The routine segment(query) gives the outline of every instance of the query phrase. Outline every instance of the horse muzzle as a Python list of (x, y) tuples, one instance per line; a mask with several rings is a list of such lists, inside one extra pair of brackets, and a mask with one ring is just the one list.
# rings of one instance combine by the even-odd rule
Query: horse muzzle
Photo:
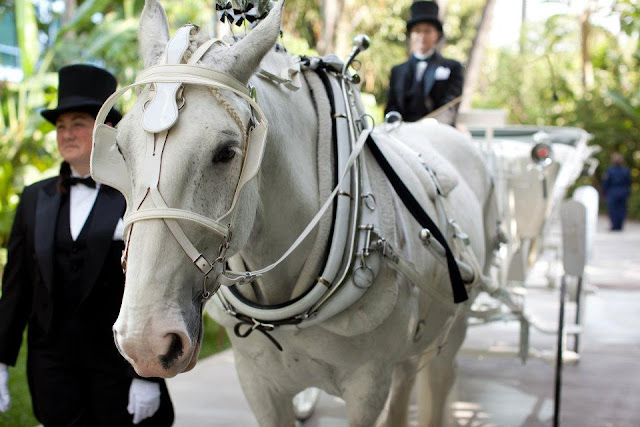
[(186, 328), (182, 327), (164, 328), (154, 328), (148, 325), (141, 328), (131, 328), (119, 317), (113, 328), (115, 345), (120, 353), (134, 368), (137, 374), (144, 377), (154, 377), (169, 378), (193, 368), (196, 363), (200, 348), (199, 336), (192, 340)]

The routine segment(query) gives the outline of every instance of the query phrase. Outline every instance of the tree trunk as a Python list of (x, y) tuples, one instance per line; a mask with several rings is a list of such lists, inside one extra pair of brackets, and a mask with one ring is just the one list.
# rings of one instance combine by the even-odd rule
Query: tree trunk
[(61, 20), (62, 26), (64, 26), (69, 23), (74, 15), (77, 8), (77, 0), (66, 0), (64, 1), (65, 5), (65, 9), (62, 15)]
[[(77, 7), (77, 0), (65, 0), (65, 9), (61, 17), (61, 23), (63, 27), (69, 23), (72, 19), (76, 11)], [(62, 37), (67, 40), (73, 40), (76, 36), (75, 31), (67, 31)]]
[(582, 65), (582, 83), (583, 93), (588, 92), (593, 86), (593, 68), (590, 59), (589, 43), (590, 27), (589, 19), (592, 12), (591, 3), (587, 5), (587, 8), (580, 17), (581, 31), (581, 43)]
[(335, 49), (335, 44), (336, 32), (344, 6), (344, 0), (325, 0), (322, 7), (323, 15), (323, 28), (321, 37), (317, 45), (317, 49), (320, 55), (324, 55), (328, 53), (332, 53)]
[(446, 21), (445, 20), (446, 12), (447, 12), (448, 0), (437, 0), (437, 4), (439, 5), (439, 17), (442, 22)]
[(496, 0), (486, 0), (484, 5), (481, 19), (477, 29), (476, 35), (472, 44), (469, 54), (469, 59), (465, 75), (465, 79), (460, 110), (467, 110), (471, 108), (472, 98), (477, 86), (478, 81), (480, 74), (482, 62), (491, 24), (494, 9)]
[(521, 18), (521, 22), (519, 40), (519, 54), (523, 54), (525, 49), (525, 45), (527, 14), (527, 0), (522, 0)]

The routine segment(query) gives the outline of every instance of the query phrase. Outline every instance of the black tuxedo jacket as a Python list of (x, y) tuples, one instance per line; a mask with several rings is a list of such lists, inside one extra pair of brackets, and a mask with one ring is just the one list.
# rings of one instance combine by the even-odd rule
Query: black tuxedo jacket
[[(112, 425), (131, 426), (131, 417), (126, 411), (130, 381), (137, 376), (134, 370), (118, 352), (113, 341), (112, 326), (118, 316), (124, 289), (124, 276), (119, 261), (124, 245), (121, 240), (113, 241), (115, 229), (125, 210), (125, 199), (116, 189), (102, 185), (92, 209), (91, 218), (85, 225), (89, 229), (81, 231), (86, 240), (81, 271), (82, 282), (79, 303), (71, 309), (61, 302), (55, 270), (55, 241), (57, 222), (64, 196), (57, 191), (55, 177), (34, 184), (24, 189), (16, 214), (8, 246), (8, 260), (4, 271), (0, 304), (0, 362), (10, 365), (15, 365), (25, 327), (29, 325), (27, 370), (35, 415), (45, 424), (53, 422), (50, 417), (61, 417), (68, 421), (69, 413), (77, 414), (71, 406), (86, 405), (78, 399), (91, 393), (90, 384), (107, 394), (101, 397), (101, 407), (88, 408), (98, 413), (89, 424), (102, 420)], [(148, 379), (161, 384), (161, 406), (154, 416), (143, 421), (139, 426), (167, 426), (173, 423), (173, 409), (166, 385), (163, 379)], [(85, 394), (75, 397), (76, 403), (61, 405), (51, 393), (68, 394), (72, 391)], [(79, 378), (88, 378), (93, 375), (84, 387), (64, 388)]]
[[(392, 68), (389, 87), (387, 105), (385, 109), (385, 114), (391, 111), (396, 111), (402, 114), (404, 121), (416, 121), (462, 94), (463, 80), (463, 72), (462, 65), (457, 61), (442, 57), (438, 52), (434, 52), (429, 61), (423, 76), (423, 94), (413, 93), (412, 89), (415, 79), (416, 60), (413, 56), (406, 62)], [(444, 71), (449, 70), (449, 74), (446, 79), (437, 75), (436, 71), (439, 67), (443, 67)], [(418, 102), (426, 107), (417, 109), (412, 107), (412, 97), (420, 97)]]
[[(56, 223), (63, 197), (56, 190), (57, 177), (36, 183), (24, 189), (16, 214), (8, 246), (8, 260), (3, 274), (2, 293), (0, 300), (0, 362), (11, 365), (15, 364), (26, 324), (30, 325), (30, 335), (36, 331), (43, 335), (49, 334), (55, 326), (54, 317), (65, 317), (68, 313), (57, 313), (54, 295), (54, 258)], [(91, 322), (95, 333), (105, 329), (113, 347), (110, 329), (117, 316), (124, 287), (124, 278), (117, 258), (118, 252), (112, 241), (115, 228), (125, 209), (125, 201), (120, 193), (108, 186), (101, 186), (93, 208), (93, 219), (90, 224), (88, 244), (82, 275), (83, 281), (82, 299), (78, 312), (72, 315)]]

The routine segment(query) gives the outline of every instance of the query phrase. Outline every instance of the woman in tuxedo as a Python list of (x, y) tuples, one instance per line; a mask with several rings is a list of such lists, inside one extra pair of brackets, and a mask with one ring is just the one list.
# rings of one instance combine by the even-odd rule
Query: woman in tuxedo
[[(120, 356), (113, 341), (112, 326), (118, 315), (124, 288), (124, 276), (119, 262), (124, 245), (122, 239), (122, 216), (126, 208), (123, 196), (113, 188), (95, 183), (90, 176), (90, 160), (94, 121), (101, 105), (116, 89), (117, 81), (108, 71), (89, 65), (77, 64), (59, 69), (58, 107), (40, 112), (43, 117), (56, 126), (58, 148), (63, 159), (59, 176), (43, 180), (25, 188), (16, 212), (8, 247), (8, 259), (3, 276), (0, 304), (0, 411), (6, 411), (10, 403), (7, 365), (15, 365), (25, 328), (28, 324), (28, 349), (27, 374), (35, 416), (45, 426), (171, 426), (174, 417), (172, 404), (164, 380), (138, 377), (128, 363)], [(113, 126), (121, 119), (120, 113), (113, 108), (106, 119)]]

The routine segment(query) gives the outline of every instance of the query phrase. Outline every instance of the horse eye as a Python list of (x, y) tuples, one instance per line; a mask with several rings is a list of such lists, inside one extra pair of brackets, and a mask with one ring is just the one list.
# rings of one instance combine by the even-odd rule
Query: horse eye
[(229, 162), (234, 158), (236, 154), (236, 149), (235, 151), (234, 147), (229, 146), (225, 146), (220, 149), (215, 155), (213, 161), (215, 163), (221, 163), (219, 162), (225, 163)]

